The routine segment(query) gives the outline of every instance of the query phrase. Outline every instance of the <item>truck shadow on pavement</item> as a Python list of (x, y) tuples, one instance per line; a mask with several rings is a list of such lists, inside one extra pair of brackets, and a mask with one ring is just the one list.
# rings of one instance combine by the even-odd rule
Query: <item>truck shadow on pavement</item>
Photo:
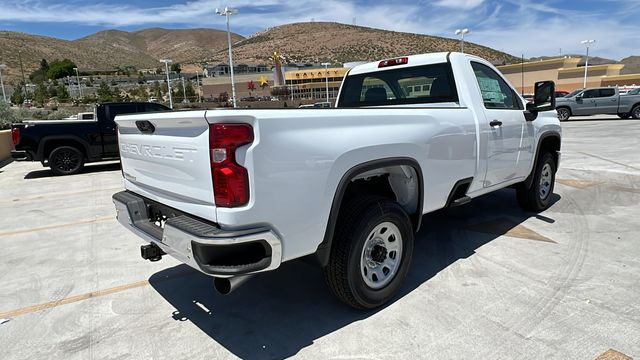
[[(65, 175), (68, 176), (72, 176), (86, 174), (101, 172), (110, 171), (118, 171), (122, 168), (120, 162), (115, 162), (117, 163), (95, 164), (86, 165), (83, 170), (79, 173), (74, 175)], [(49, 169), (47, 168), (42, 170), (31, 171), (24, 176), (24, 179), (34, 179), (52, 177), (59, 177), (56, 175)]]
[[(422, 227), (415, 239), (414, 255), (411, 269), (399, 294), (387, 305), (379, 309), (366, 311), (355, 310), (341, 303), (333, 297), (325, 283), (320, 268), (305, 261), (293, 261), (284, 264), (276, 271), (259, 275), (227, 296), (218, 295), (213, 288), (211, 278), (183, 265), (167, 269), (154, 274), (149, 280), (152, 287), (177, 310), (171, 316), (178, 321), (190, 321), (214, 340), (235, 355), (244, 359), (279, 359), (293, 356), (319, 338), (342, 328), (354, 322), (370, 317), (411, 292), (458, 260), (472, 256), (478, 248), (497, 238), (530, 217), (536, 217), (547, 222), (555, 221), (546, 217), (524, 212), (518, 207), (513, 190), (505, 189), (477, 199), (461, 207), (442, 210), (425, 216)], [(492, 226), (490, 233), (478, 232), (478, 225), (487, 222), (495, 224), (497, 219), (503, 222), (504, 226)], [(557, 202), (561, 196), (553, 194), (552, 202)]]

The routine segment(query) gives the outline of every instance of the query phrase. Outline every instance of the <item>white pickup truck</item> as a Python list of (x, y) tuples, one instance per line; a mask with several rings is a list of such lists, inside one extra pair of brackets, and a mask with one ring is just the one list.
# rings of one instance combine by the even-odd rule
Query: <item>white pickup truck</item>
[(276, 269), (285, 261), (313, 255), (324, 270), (328, 285), (337, 297), (355, 308), (373, 308), (387, 302), (401, 286), (411, 263), (414, 233), (419, 229), (422, 215), (442, 208), (464, 204), (474, 198), (505, 187), (515, 187), (518, 201), (526, 210), (541, 211), (548, 208), (560, 157), (561, 129), (554, 108), (554, 82), (540, 82), (535, 85), (535, 101), (528, 106), (501, 74), (486, 60), (462, 53), (437, 53), (397, 58), (360, 65), (350, 70), (342, 83), (335, 109), (217, 110), (174, 112), (116, 116), (125, 190), (113, 195), (119, 222), (150, 244), (141, 247), (143, 259), (159, 260), (166, 252), (193, 268), (214, 277), (214, 286), (222, 293), (228, 293), (255, 274)]

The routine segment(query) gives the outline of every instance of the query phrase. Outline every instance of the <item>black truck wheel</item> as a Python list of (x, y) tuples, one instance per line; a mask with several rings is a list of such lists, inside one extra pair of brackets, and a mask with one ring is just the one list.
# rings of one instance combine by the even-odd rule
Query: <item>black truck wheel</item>
[(521, 207), (525, 210), (539, 212), (548, 208), (550, 204), (550, 199), (553, 192), (555, 180), (556, 166), (555, 160), (551, 153), (545, 152), (538, 158), (533, 179), (531, 186), (527, 188), (524, 182), (519, 184), (516, 188), (516, 193), (517, 199)]
[(409, 217), (399, 204), (386, 198), (374, 196), (364, 196), (351, 201), (342, 208), (333, 240), (329, 262), (324, 271), (326, 280), (331, 290), (339, 299), (352, 307), (362, 309), (375, 308), (389, 301), (399, 289), (405, 278), (411, 262), (413, 247), (413, 230)]
[(640, 119), (640, 105), (636, 105), (632, 110), (631, 113), (631, 117), (632, 115), (634, 119)]
[(83, 169), (85, 159), (84, 158), (84, 154), (76, 148), (71, 146), (62, 146), (54, 149), (49, 156), (49, 165), (52, 171), (56, 175), (70, 175), (78, 173)]

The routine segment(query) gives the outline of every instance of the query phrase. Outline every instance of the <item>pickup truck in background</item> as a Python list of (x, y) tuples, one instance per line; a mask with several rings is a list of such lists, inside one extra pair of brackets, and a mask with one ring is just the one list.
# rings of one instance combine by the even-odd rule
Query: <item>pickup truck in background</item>
[(15, 148), (11, 153), (13, 159), (17, 161), (40, 161), (45, 166), (49, 166), (55, 175), (68, 175), (77, 173), (82, 170), (85, 163), (108, 160), (115, 160), (119, 158), (116, 124), (113, 120), (117, 114), (164, 111), (171, 110), (160, 104), (127, 102), (129, 103), (108, 103), (98, 104), (95, 109), (95, 115), (88, 120), (84, 119), (76, 119), (29, 121), (12, 125), (12, 137)]
[(560, 121), (566, 121), (572, 116), (599, 115), (617, 115), (623, 119), (627, 119), (631, 117), (635, 119), (640, 119), (640, 95), (623, 95), (621, 96), (617, 87), (602, 87), (600, 88), (589, 88), (572, 93), (556, 100), (556, 110)]
[[(488, 61), (463, 53), (436, 53), (403, 57), (360, 65), (350, 70), (342, 83), (335, 109), (312, 109), (268, 110), (244, 109), (189, 111), (117, 116), (125, 191), (112, 195), (120, 223), (150, 244), (140, 247), (143, 259), (158, 260), (167, 253), (213, 278), (214, 287), (225, 295), (259, 272), (274, 270), (286, 261), (313, 256), (323, 269), (329, 288), (342, 301), (356, 308), (375, 308), (390, 300), (402, 285), (412, 259), (414, 234), (420, 227), (422, 215), (443, 208), (462, 205), (479, 196), (507, 187), (515, 187), (517, 200), (526, 210), (541, 211), (550, 206), (560, 154), (561, 130), (554, 108), (554, 82), (535, 83), (534, 103), (527, 105), (503, 76)], [(418, 84), (427, 91), (412, 92)]]

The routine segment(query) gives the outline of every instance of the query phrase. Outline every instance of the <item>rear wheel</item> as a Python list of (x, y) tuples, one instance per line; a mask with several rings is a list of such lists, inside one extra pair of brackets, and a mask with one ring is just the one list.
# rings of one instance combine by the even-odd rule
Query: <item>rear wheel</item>
[(631, 114), (632, 115), (634, 119), (640, 119), (640, 105), (637, 105), (632, 109)]
[(366, 196), (354, 200), (343, 207), (333, 241), (329, 263), (324, 270), (326, 280), (333, 293), (342, 301), (353, 307), (362, 309), (380, 306), (390, 300), (400, 288), (409, 269), (413, 250), (413, 229), (408, 216), (399, 204), (386, 198)]
[(52, 151), (49, 157), (49, 165), (53, 173), (57, 175), (70, 175), (78, 173), (83, 169), (84, 163), (84, 154), (76, 148), (71, 146), (63, 146), (57, 148)]
[(570, 109), (563, 107), (556, 109), (557, 113), (557, 118), (558, 116), (559, 121), (564, 121), (568, 120), (571, 115)]
[(547, 152), (541, 155), (537, 162), (533, 179), (531, 186), (527, 188), (524, 182), (519, 184), (516, 188), (516, 194), (518, 202), (524, 210), (539, 212), (547, 209), (550, 205), (551, 196), (553, 192), (555, 180), (556, 166), (555, 160), (551, 153)]
[(618, 113), (617, 115), (622, 119), (629, 119), (631, 116), (631, 114), (629, 113)]

